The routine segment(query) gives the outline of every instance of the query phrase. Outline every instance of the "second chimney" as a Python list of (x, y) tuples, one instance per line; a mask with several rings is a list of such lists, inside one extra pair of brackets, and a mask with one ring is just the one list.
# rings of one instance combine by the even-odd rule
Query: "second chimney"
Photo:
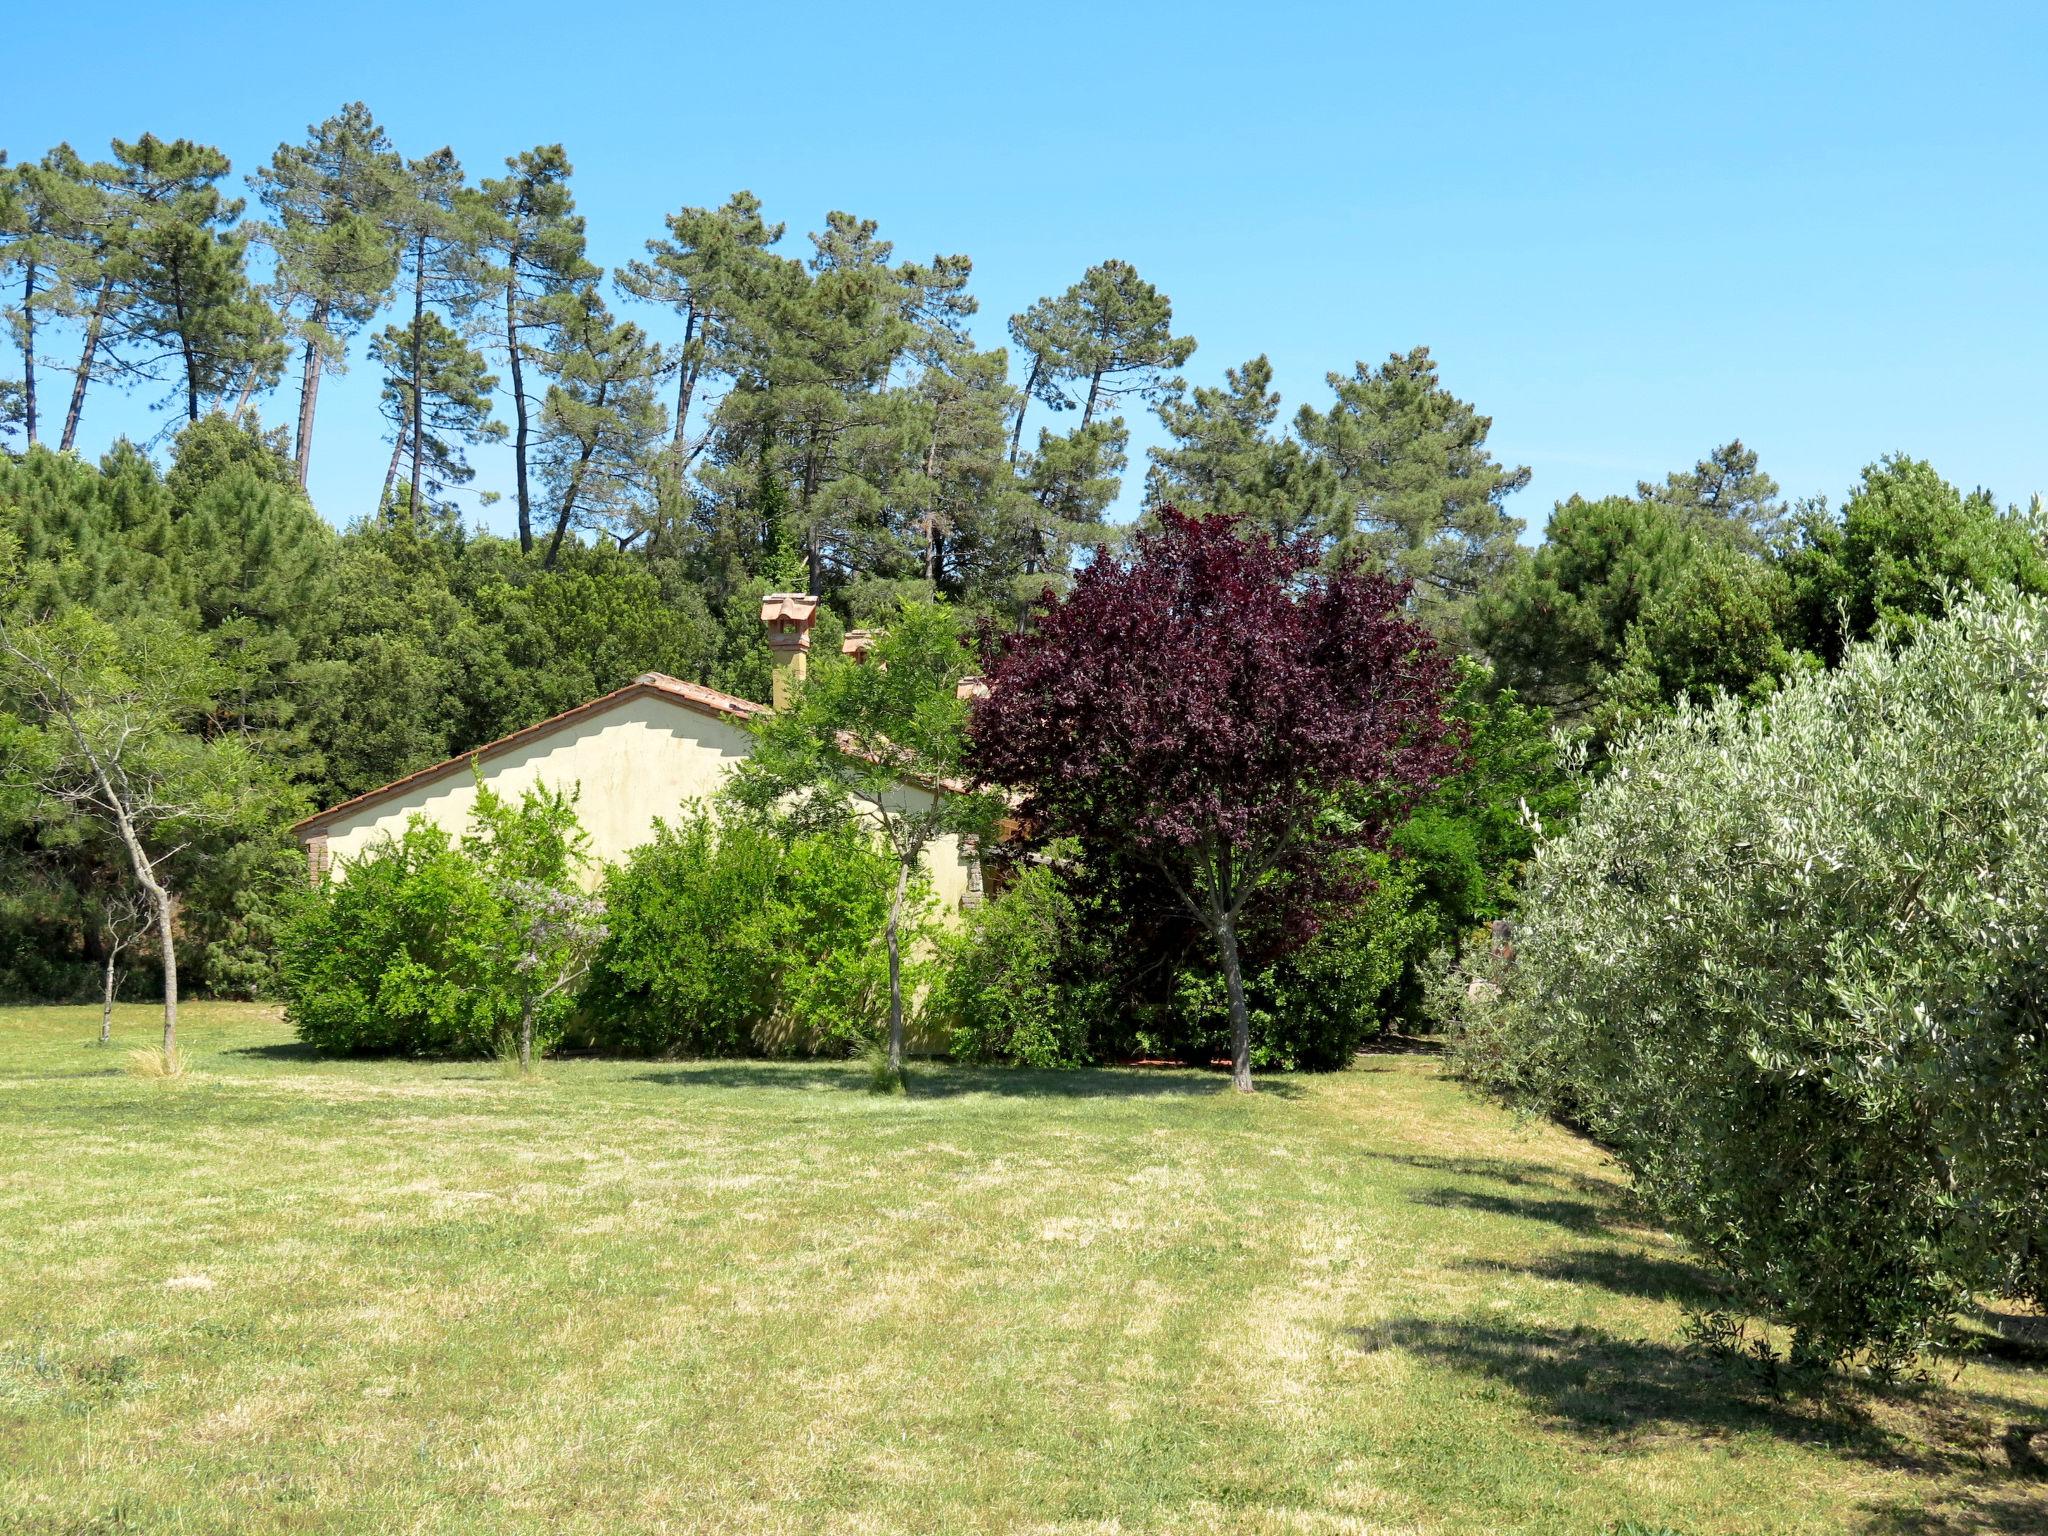
[(771, 593), (762, 598), (761, 619), (766, 630), (766, 640), (773, 658), (771, 706), (779, 711), (787, 709), (793, 698), (795, 686), (805, 678), (812, 631), (819, 599), (806, 594), (790, 593)]

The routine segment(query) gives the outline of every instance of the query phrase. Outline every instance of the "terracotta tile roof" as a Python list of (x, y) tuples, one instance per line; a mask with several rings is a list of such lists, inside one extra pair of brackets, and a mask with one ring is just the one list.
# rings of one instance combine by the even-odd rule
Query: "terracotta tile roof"
[(636, 696), (655, 695), (669, 698), (708, 715), (742, 722), (771, 712), (768, 707), (700, 684), (649, 671), (621, 688), (539, 722), (355, 796), (300, 820), (290, 829), (304, 837), (317, 835), (336, 819), (465, 768), (471, 761), (490, 758)]

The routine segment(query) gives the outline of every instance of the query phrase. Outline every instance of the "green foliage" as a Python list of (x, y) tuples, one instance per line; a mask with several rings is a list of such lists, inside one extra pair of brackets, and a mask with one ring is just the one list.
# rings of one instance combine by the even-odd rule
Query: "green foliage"
[(1795, 665), (1782, 638), (1791, 602), (1790, 587), (1774, 565), (1695, 512), (1666, 501), (1615, 497), (1589, 502), (1574, 498), (1559, 505), (1535, 556), (1513, 567), (1477, 604), (1473, 632), (1506, 683), (1569, 721), (1586, 723), (1603, 742), (1682, 699), (1704, 700), (1717, 689), (1758, 696)]
[(1986, 492), (1964, 496), (1924, 462), (1894, 454), (1867, 468), (1835, 521), (1813, 507), (1799, 520), (1796, 544), (1787, 557), (1800, 644), (1831, 661), (1839, 659), (1845, 644), (1943, 613), (1958, 594), (2011, 587), (2034, 593), (2048, 592), (2048, 534), (2038, 523), (2000, 512)]
[(948, 1031), (949, 1051), (958, 1060), (1040, 1068), (1077, 1067), (1097, 1060), (1097, 1040), (1117, 1001), (1108, 981), (1106, 938), (1093, 924), (1066, 876), (1049, 864), (1024, 868), (1005, 891), (970, 912), (962, 929), (941, 939), (940, 979), (930, 1004), (931, 1015)]
[(1751, 1302), (1794, 1327), (1794, 1363), (1818, 1366), (1862, 1351), (1887, 1368), (1942, 1340), (1973, 1293), (2048, 1298), (2048, 1234), (2038, 1193), (2048, 1182), (2040, 1115), (2048, 1095), (2043, 914), (2048, 899), (2048, 601), (1977, 596), (1920, 628), (1905, 647), (1854, 646), (1834, 673), (1800, 679), (1748, 711), (1725, 698), (1624, 743), (1571, 829), (1539, 851), (1526, 897), (1520, 954), (1503, 998), (1473, 997), (1460, 1054), (1470, 1072), (1505, 1092), (1572, 1114), (1613, 1146), (1661, 1217), (1724, 1266)]
[(568, 987), (542, 990), (565, 972), (576, 971), (576, 952), (590, 943), (587, 922), (577, 934), (538, 930), (537, 921), (570, 897), (585, 855), (571, 796), (530, 788), (516, 806), (479, 785), (472, 829), (458, 842), (423, 818), (294, 900), (278, 936), (279, 982), (287, 1018), (305, 1043), (324, 1050), (369, 1054), (485, 1056), (508, 1049), (530, 1008), (533, 1038), (544, 1048), (560, 1037), (574, 1009)]
[(886, 918), (894, 861), (851, 825), (785, 840), (759, 821), (695, 811), (658, 827), (655, 838), (608, 872), (603, 890), (609, 931), (583, 995), (588, 1040), (601, 1048), (649, 1055), (846, 1054), (880, 1040), (887, 1007), (887, 962), (877, 938)]
[(1500, 466), (1485, 447), (1492, 420), (1444, 389), (1428, 348), (1418, 347), (1372, 368), (1359, 362), (1351, 375), (1328, 375), (1337, 400), (1321, 414), (1306, 406), (1297, 415), (1295, 429), (1309, 456), (1334, 479), (1334, 519), (1327, 530), (1339, 554), (1362, 553), (1416, 583), (1419, 610), (1438, 631), (1459, 639), (1470, 600), (1512, 560), (1521, 523), (1502, 510), (1507, 497), (1528, 484), (1529, 468)]

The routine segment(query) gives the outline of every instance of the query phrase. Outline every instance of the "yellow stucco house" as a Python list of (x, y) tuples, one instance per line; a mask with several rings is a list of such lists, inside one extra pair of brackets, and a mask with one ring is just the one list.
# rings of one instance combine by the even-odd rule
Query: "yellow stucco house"
[[(753, 746), (745, 725), (770, 707), (664, 674), (648, 672), (612, 693), (317, 812), (294, 826), (315, 879), (328, 872), (343, 878), (347, 865), (384, 839), (397, 837), (415, 814), (459, 837), (468, 827), (479, 780), (509, 799), (538, 784), (578, 793), (578, 811), (596, 861), (612, 864), (651, 839), (657, 819), (674, 819), (687, 801), (709, 799)], [(790, 680), (803, 677), (817, 599), (799, 594), (774, 594), (763, 601), (763, 619), (776, 660), (776, 693), (782, 702)], [(951, 836), (935, 840), (925, 853), (925, 867), (941, 914), (955, 914), (979, 900), (982, 876), (976, 854)], [(905, 798), (947, 793), (946, 789), (904, 785)], [(848, 641), (848, 654), (858, 655), (858, 641)]]

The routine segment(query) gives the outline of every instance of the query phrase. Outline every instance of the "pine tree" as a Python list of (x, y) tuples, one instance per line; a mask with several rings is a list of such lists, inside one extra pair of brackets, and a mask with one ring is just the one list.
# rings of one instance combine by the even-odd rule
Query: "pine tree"
[(400, 462), (411, 464), (406, 506), (412, 522), (419, 523), (448, 489), (468, 483), (474, 476), (465, 449), (477, 443), (503, 439), (506, 428), (490, 418), (497, 381), (481, 354), (433, 311), (424, 309), (409, 327), (389, 326), (370, 343), (371, 358), (385, 371), (381, 408), (393, 428), (393, 450), (379, 503), (380, 514), (391, 504)]
[(317, 398), (322, 375), (345, 370), (348, 343), (391, 298), (398, 260), (390, 207), (401, 191), (404, 164), (364, 104), (356, 101), (310, 129), (303, 145), (280, 144), (268, 165), (258, 169), (250, 181), (276, 222), (264, 234), (277, 258), (270, 291), (301, 349), (301, 388), (294, 454), (298, 483), (307, 483)]
[(1280, 395), (1271, 389), (1272, 367), (1264, 355), (1226, 372), (1226, 386), (1177, 390), (1159, 402), (1159, 416), (1175, 446), (1152, 449), (1146, 485), (1146, 508), (1154, 514), (1169, 504), (1190, 515), (1228, 515), (1283, 542), (1303, 536), (1327, 540), (1335, 499), (1335, 477), (1326, 461), (1310, 458), (1292, 438), (1275, 438), (1270, 431), (1280, 409)]
[(1071, 405), (1062, 388), (1062, 381), (1069, 375), (1084, 323), (1077, 285), (1062, 294), (1039, 299), (1025, 311), (1009, 318), (1009, 335), (1026, 365), (1026, 376), (1016, 404), (1010, 442), (1010, 462), (1015, 465), (1020, 458), (1025, 420), (1030, 403), (1035, 400), (1058, 413)]
[(706, 433), (689, 443), (689, 421), (699, 384), (706, 378), (729, 374), (734, 366), (730, 357), (735, 323), (745, 306), (760, 299), (777, 260), (768, 251), (784, 237), (785, 225), (765, 223), (758, 198), (739, 190), (716, 210), (687, 206), (665, 220), (669, 237), (646, 242), (650, 260), (631, 262), (616, 275), (620, 288), (630, 296), (674, 309), (683, 319), (683, 341), (670, 355), (677, 375), (669, 472), (678, 482), (711, 435)]
[(1637, 483), (1639, 497), (1679, 509), (1692, 523), (1726, 530), (1752, 549), (1774, 548), (1784, 537), (1788, 513), (1777, 482), (1760, 468), (1758, 454), (1736, 439), (1718, 447), (1689, 471), (1670, 472), (1661, 486), (1645, 481)]
[(530, 470), (534, 411), (526, 378), (527, 363), (537, 361), (561, 300), (594, 283), (601, 270), (587, 259), (583, 219), (575, 213), (569, 182), (573, 170), (561, 145), (543, 145), (506, 160), (508, 175), (483, 182), (481, 248), (493, 263), (489, 276), (502, 302), (502, 346), (510, 381), (518, 533), (522, 551), (532, 550), (533, 528)]
[(566, 534), (573, 523), (627, 530), (643, 519), (667, 415), (655, 397), (655, 385), (665, 368), (662, 352), (635, 323), (616, 321), (592, 287), (561, 296), (551, 305), (554, 343), (540, 358), (547, 373), (556, 380), (546, 396), (537, 457), (552, 506), (554, 523), (543, 564), (551, 568), (558, 562)]
[(1386, 563), (1396, 575), (1415, 582), (1416, 610), (1441, 633), (1455, 634), (1473, 595), (1513, 559), (1521, 524), (1501, 510), (1505, 497), (1528, 484), (1529, 469), (1499, 466), (1485, 447), (1492, 421), (1443, 389), (1427, 348), (1417, 348), (1374, 369), (1360, 362), (1351, 376), (1328, 375), (1338, 400), (1322, 414), (1304, 406), (1296, 418), (1296, 431), (1311, 457), (1324, 463), (1337, 482), (1338, 508), (1333, 530), (1338, 557), (1357, 552)]
[[(426, 472), (424, 456), (434, 448), (438, 435), (429, 432), (424, 418), (430, 401), (443, 400), (465, 424), (473, 417), (477, 426), (457, 428), (458, 433), (479, 432), (485, 415), (477, 415), (470, 392), (479, 378), (487, 377), (481, 359), (430, 307), (439, 305), (458, 321), (466, 320), (478, 299), (473, 253), (478, 233), (478, 212), (465, 187), (463, 171), (452, 150), (445, 147), (408, 163), (402, 189), (389, 207), (390, 229), (400, 253), (400, 272), (410, 304), (403, 378), (425, 382), (404, 394), (411, 416), (398, 438), (411, 452), (408, 503), (416, 516), (420, 513)], [(387, 367), (386, 400), (390, 401), (393, 389), (388, 347), (382, 355)], [(459, 480), (470, 478), (464, 463)], [(448, 387), (435, 390), (437, 377)], [(438, 356), (429, 360), (430, 344)]]
[(119, 369), (107, 343), (124, 329), (133, 289), (122, 280), (135, 217), (132, 201), (122, 192), (120, 167), (108, 161), (86, 162), (64, 145), (45, 157), (45, 166), (61, 180), (63, 191), (61, 285), (48, 295), (51, 309), (84, 328), (59, 447), (68, 452), (75, 446), (88, 386), (112, 377)]
[(1067, 575), (1075, 548), (1110, 542), (1104, 516), (1119, 492), (1121, 471), (1127, 466), (1128, 432), (1121, 417), (1081, 425), (1061, 436), (1041, 428), (1037, 450), (1024, 467), (1023, 485), (1033, 505), (1027, 555), (1013, 582), (1019, 615), (1048, 586), (1058, 587)]
[[(92, 309), (107, 291), (105, 249), (110, 231), (106, 200), (100, 191), (108, 168), (89, 166), (66, 144), (60, 144), (37, 162), (8, 167), (0, 157), (0, 293), (13, 301), (0, 306), (22, 362), (21, 417), (27, 443), (32, 447), (43, 435), (43, 417), (37, 387), (39, 331), (47, 320), (73, 318)], [(62, 446), (70, 447), (84, 376), (81, 372)], [(85, 367), (91, 364), (101, 318), (94, 313)]]
[(1173, 336), (1171, 300), (1142, 278), (1129, 263), (1113, 260), (1091, 267), (1077, 287), (1080, 334), (1065, 367), (1077, 389), (1083, 385), (1082, 426), (1088, 426), (1101, 406), (1131, 394), (1150, 402), (1180, 385), (1170, 374), (1184, 364), (1195, 349), (1194, 338)]
[(135, 223), (123, 246), (123, 275), (134, 296), (121, 341), (134, 351), (124, 360), (128, 370), (144, 378), (161, 378), (167, 368), (180, 386), (188, 421), (197, 420), (203, 405), (236, 391), (235, 412), (257, 391), (274, 383), (283, 370), (284, 352), (279, 321), (255, 290), (245, 269), (249, 236), (237, 227), (244, 203), (223, 198), (217, 185), (230, 171), (229, 159), (216, 149), (183, 139), (167, 143), (147, 134), (135, 142), (113, 141), (121, 188), (132, 208)]

